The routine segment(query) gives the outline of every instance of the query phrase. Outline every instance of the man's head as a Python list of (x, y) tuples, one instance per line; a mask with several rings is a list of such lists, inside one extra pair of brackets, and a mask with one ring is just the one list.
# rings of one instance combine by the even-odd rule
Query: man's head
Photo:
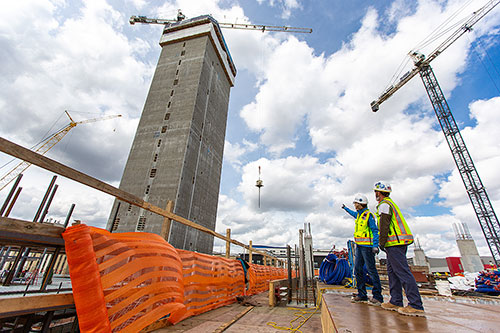
[(376, 197), (377, 202), (379, 202), (390, 195), (392, 189), (390, 184), (383, 181), (378, 181), (374, 186), (373, 191), (374, 189), (375, 195), (375, 199)]
[(367, 197), (361, 194), (357, 194), (354, 199), (353, 201), (354, 207), (355, 205), (356, 210), (360, 210), (367, 207), (368, 203)]

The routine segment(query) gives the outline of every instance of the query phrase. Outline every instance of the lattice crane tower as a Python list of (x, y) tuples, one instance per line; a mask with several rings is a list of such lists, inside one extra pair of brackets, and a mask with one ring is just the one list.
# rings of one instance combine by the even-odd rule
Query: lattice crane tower
[(471, 30), (472, 26), (498, 5), (500, 1), (496, 0), (489, 2), (481, 8), (473, 13), (468, 20), (433, 51), (427, 58), (419, 52), (410, 52), (410, 56), (414, 62), (414, 68), (403, 76), (397, 84), (391, 86), (376, 100), (371, 103), (372, 112), (378, 111), (380, 104), (386, 100), (415, 76), (419, 74), (422, 80), (439, 122), (453, 156), (454, 160), (462, 179), (487, 243), (497, 266), (500, 265), (500, 224), (484, 186), (477, 171), (447, 102), (431, 67), (429, 63), (433, 60), (465, 33)]

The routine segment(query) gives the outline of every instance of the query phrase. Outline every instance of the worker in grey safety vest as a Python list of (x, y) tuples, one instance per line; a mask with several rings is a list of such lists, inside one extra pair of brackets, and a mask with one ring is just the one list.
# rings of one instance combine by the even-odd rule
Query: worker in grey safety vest
[[(408, 264), (406, 255), (408, 245), (413, 243), (413, 236), (399, 208), (389, 196), (392, 191), (391, 185), (380, 180), (374, 186), (375, 197), (378, 203), (376, 212), (380, 234), (380, 248), (387, 253), (387, 272), (389, 280), (390, 298), (389, 302), (382, 304), (382, 308), (393, 311), (397, 311), (403, 315), (416, 316), (425, 316), (423, 305), (417, 284)], [(403, 297), (402, 293), (403, 287), (408, 301), (408, 306), (403, 307)]]
[[(375, 262), (375, 256), (379, 251), (378, 245), (379, 239), (379, 234), (374, 214), (370, 212), (367, 207), (368, 203), (367, 197), (358, 193), (354, 199), (353, 203), (355, 207), (356, 211), (351, 210), (344, 205), (341, 206), (345, 211), (355, 218), (355, 224), (354, 239), (356, 244), (355, 261), (355, 274), (358, 293), (352, 297), (352, 302), (361, 303), (366, 303), (378, 306), (383, 303), (383, 299), (381, 285)], [(363, 266), (366, 265), (367, 271), (373, 283), (372, 298), (368, 299), (367, 294), (365, 276)]]

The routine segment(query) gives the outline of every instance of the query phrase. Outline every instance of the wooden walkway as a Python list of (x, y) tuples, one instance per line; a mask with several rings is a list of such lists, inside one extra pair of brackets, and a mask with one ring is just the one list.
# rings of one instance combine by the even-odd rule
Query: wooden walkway
[[(437, 296), (430, 297), (424, 296), (423, 300), (426, 313), (426, 317), (415, 317), (405, 316), (393, 311), (388, 311), (381, 308), (361, 303), (350, 303), (352, 289), (348, 291), (329, 291), (323, 294), (322, 319), (324, 326), (329, 325), (331, 329), (322, 332), (451, 332), (455, 333), (462, 332), (500, 332), (500, 299), (490, 298), (445, 297)], [(387, 302), (389, 295), (384, 295)]]

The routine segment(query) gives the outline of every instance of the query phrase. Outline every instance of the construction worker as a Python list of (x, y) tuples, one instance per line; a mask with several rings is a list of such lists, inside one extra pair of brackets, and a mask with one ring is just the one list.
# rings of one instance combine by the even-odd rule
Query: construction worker
[[(375, 256), (379, 251), (378, 245), (379, 241), (379, 234), (374, 214), (369, 211), (367, 207), (368, 203), (366, 196), (357, 193), (353, 202), (356, 211), (351, 210), (344, 205), (341, 206), (345, 211), (355, 218), (355, 224), (354, 239), (356, 244), (355, 261), (355, 272), (358, 294), (352, 298), (352, 301), (358, 303), (367, 303), (373, 305), (380, 306), (383, 302), (382, 290), (380, 280), (375, 263)], [(365, 282), (365, 275), (363, 269), (363, 265), (366, 265), (368, 273), (373, 283), (372, 298), (368, 299)]]
[[(380, 234), (380, 248), (387, 253), (387, 271), (389, 280), (390, 296), (389, 302), (381, 304), (383, 309), (394, 311), (398, 311), (400, 314), (414, 316), (425, 316), (422, 300), (414, 277), (410, 270), (407, 260), (406, 254), (408, 245), (413, 243), (413, 237), (409, 228), (397, 205), (392, 200), (389, 196), (392, 190), (391, 185), (380, 180), (374, 186), (375, 197), (378, 203), (376, 212)], [(403, 298), (402, 291), (403, 287), (408, 301), (408, 306), (403, 307)]]

